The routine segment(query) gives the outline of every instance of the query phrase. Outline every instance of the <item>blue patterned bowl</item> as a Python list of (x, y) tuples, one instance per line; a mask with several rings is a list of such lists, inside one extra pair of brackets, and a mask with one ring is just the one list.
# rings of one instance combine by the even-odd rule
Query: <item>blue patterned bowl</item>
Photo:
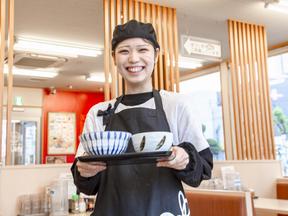
[(111, 155), (120, 154), (126, 151), (129, 141), (132, 135), (131, 133), (122, 131), (101, 131), (97, 132), (92, 132), (84, 133), (80, 136), (80, 140), (86, 153), (89, 155)]

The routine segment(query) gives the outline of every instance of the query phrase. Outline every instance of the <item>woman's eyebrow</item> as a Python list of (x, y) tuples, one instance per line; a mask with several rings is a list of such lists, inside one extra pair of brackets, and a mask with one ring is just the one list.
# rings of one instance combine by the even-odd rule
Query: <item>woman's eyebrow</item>
[[(128, 45), (121, 45), (117, 47), (118, 49), (125, 48), (130, 48), (134, 46)], [(148, 44), (143, 44), (139, 45), (135, 45), (135, 47), (139, 48), (140, 47), (147, 47), (150, 45)]]
[(118, 49), (121, 48), (130, 48), (130, 45), (121, 45), (117, 47)]

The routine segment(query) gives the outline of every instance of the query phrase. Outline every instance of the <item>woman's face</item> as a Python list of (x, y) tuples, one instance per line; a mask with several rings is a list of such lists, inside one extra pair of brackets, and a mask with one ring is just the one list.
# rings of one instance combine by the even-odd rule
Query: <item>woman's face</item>
[(141, 38), (130, 38), (132, 39), (127, 39), (119, 43), (115, 50), (114, 59), (115, 64), (117, 68), (117, 70), (122, 76), (125, 80), (128, 87), (137, 85), (139, 87), (151, 86), (151, 75), (153, 71), (155, 63), (156, 58), (158, 54), (158, 50), (156, 54), (154, 48), (149, 42), (147, 42)]

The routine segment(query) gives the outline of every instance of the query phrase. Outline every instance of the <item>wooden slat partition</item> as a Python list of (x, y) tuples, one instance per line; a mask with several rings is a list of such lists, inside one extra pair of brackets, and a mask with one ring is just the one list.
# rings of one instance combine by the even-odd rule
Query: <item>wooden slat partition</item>
[(5, 36), (5, 26), (6, 20), (5, 22), (6, 14), (6, 2), (5, 0), (1, 0), (0, 5), (0, 49), (0, 166), (2, 162), (2, 135), (3, 137), (2, 131), (3, 111), (3, 101), (4, 83), (4, 69), (5, 49), (5, 43), (6, 45)]
[(176, 10), (174, 10), (173, 13), (173, 18), (172, 16), (173, 21), (173, 25), (172, 25), (174, 37), (173, 35), (173, 39), (174, 53), (175, 61), (175, 80), (176, 88), (176, 92), (179, 92), (179, 79), (180, 75), (179, 75), (178, 58), (178, 32), (177, 17)]
[(237, 152), (233, 159), (275, 159), (274, 140), (272, 121), (272, 115), (268, 80), (267, 61), (267, 40), (264, 26), (255, 25), (232, 20), (228, 20), (229, 41), (231, 58), (232, 97), (233, 101), (235, 137), (236, 142), (235, 145)]
[(157, 23), (156, 21), (158, 28), (156, 29), (159, 43), (161, 45), (160, 49), (159, 58), (158, 68), (159, 68), (157, 77), (159, 77), (159, 89), (163, 89), (164, 87), (164, 79), (163, 72), (164, 68), (163, 64), (164, 48), (162, 45), (163, 44), (162, 39), (162, 19), (161, 6), (157, 5)]
[[(125, 93), (125, 86), (124, 81), (120, 74), (116, 74), (111, 53), (111, 46), (110, 44), (114, 27), (119, 24), (123, 24), (129, 20), (134, 19), (144, 22), (151, 22), (155, 29), (160, 47), (160, 54), (152, 77), (153, 83), (153, 87), (156, 89), (163, 89), (175, 91), (174, 86), (176, 86), (176, 91), (179, 91), (179, 80), (178, 57), (178, 43), (176, 9), (148, 3), (142, 1), (128, 0), (103, 0), (104, 10), (104, 16), (105, 58), (104, 62), (105, 78), (105, 100), (109, 100)], [(110, 75), (112, 79), (111, 85), (108, 81)], [(170, 65), (166, 64), (169, 62)]]

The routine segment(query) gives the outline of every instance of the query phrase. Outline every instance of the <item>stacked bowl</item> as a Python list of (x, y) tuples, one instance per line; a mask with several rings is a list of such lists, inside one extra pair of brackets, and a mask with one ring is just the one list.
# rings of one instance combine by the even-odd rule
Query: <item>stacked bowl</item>
[(126, 151), (129, 141), (132, 136), (132, 134), (128, 132), (120, 131), (99, 131), (97, 132), (92, 132), (84, 133), (80, 136), (80, 140), (86, 153), (89, 155), (114, 155), (123, 153)]

